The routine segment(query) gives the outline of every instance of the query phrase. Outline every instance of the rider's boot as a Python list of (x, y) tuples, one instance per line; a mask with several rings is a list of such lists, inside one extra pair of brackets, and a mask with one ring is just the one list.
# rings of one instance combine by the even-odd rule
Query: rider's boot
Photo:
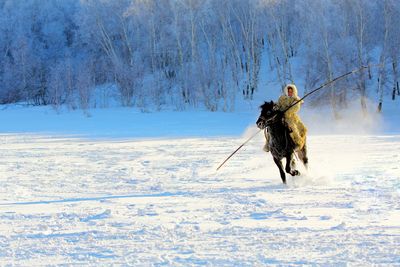
[(269, 144), (270, 143), (266, 143), (263, 148), (263, 151), (268, 152), (270, 151)]

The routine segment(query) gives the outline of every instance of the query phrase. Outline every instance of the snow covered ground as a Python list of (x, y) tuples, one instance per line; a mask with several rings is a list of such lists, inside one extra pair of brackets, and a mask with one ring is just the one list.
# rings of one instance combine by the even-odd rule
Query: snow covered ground
[(356, 135), (315, 135), (309, 137), (310, 171), (299, 177), (289, 179), (287, 187), (281, 184), (278, 172), (270, 156), (261, 151), (263, 141), (261, 135), (247, 145), (219, 171), (215, 171), (216, 166), (239, 145), (243, 142), (243, 137), (164, 138), (158, 139), (88, 139), (26, 134), (1, 134), (0, 138), (1, 148), (0, 172), (2, 185), (0, 191), (0, 265), (12, 264), (26, 266), (67, 264), (80, 265), (189, 266), (196, 265), (235, 266), (316, 264), (325, 265), (398, 265), (400, 261), (400, 135), (384, 136)]
[(258, 99), (232, 113), (192, 111), (182, 112), (167, 111), (152, 113), (141, 113), (134, 109), (116, 108), (81, 111), (56, 110), (46, 107), (3, 106), (0, 112), (0, 242), (0, 265), (34, 266), (41, 265), (59, 265), (208, 266), (311, 265), (400, 265), (400, 109), (395, 101), (385, 106), (382, 116), (372, 112), (366, 117), (355, 110), (343, 112), (342, 118), (334, 123), (328, 111), (302, 108), (302, 116), (309, 129), (308, 145), (310, 164), (308, 173), (300, 165), (301, 177), (289, 177), (287, 186), (281, 184), (278, 170), (269, 154), (262, 151), (263, 135), (259, 134), (217, 172), (216, 167), (255, 131), (254, 123), (258, 115)]

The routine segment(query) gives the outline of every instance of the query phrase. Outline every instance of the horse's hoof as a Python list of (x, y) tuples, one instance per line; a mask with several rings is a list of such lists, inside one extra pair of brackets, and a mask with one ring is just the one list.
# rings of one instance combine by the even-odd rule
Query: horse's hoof
[(295, 170), (291, 172), (291, 175), (294, 176), (299, 176), (300, 174), (301, 173), (297, 170)]

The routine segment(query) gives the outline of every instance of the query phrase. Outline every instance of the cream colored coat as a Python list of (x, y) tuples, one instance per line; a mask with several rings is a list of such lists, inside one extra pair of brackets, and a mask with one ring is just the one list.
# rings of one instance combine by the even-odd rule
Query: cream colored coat
[[(305, 101), (301, 101), (295, 105), (285, 112), (284, 117), (285, 121), (292, 132), (291, 131), (290, 135), (299, 150), (304, 146), (306, 137), (307, 129), (301, 120), (297, 113), (300, 109), (301, 105)], [(277, 108), (281, 111), (285, 110), (294, 103), (299, 100), (297, 89), (295, 85), (289, 84), (283, 89), (284, 93), (279, 99), (277, 103)], [(290, 97), (288, 94), (288, 87), (293, 88), (293, 95)]]

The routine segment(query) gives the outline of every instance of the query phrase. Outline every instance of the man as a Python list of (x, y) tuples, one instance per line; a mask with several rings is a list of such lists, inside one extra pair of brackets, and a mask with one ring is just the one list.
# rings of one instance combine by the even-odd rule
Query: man
[[(285, 110), (291, 106), (291, 105), (300, 100), (297, 90), (296, 86), (292, 84), (288, 84), (283, 90), (283, 94), (278, 100), (276, 105), (276, 109), (280, 111), (285, 111), (284, 116), (284, 120), (287, 125), (289, 129), (290, 135), (296, 147), (295, 150), (299, 150), (304, 146), (305, 142), (306, 134), (307, 130), (297, 114), (303, 101), (299, 102), (289, 109)], [(264, 151), (269, 152), (269, 134), (266, 134), (266, 143), (264, 147)]]

